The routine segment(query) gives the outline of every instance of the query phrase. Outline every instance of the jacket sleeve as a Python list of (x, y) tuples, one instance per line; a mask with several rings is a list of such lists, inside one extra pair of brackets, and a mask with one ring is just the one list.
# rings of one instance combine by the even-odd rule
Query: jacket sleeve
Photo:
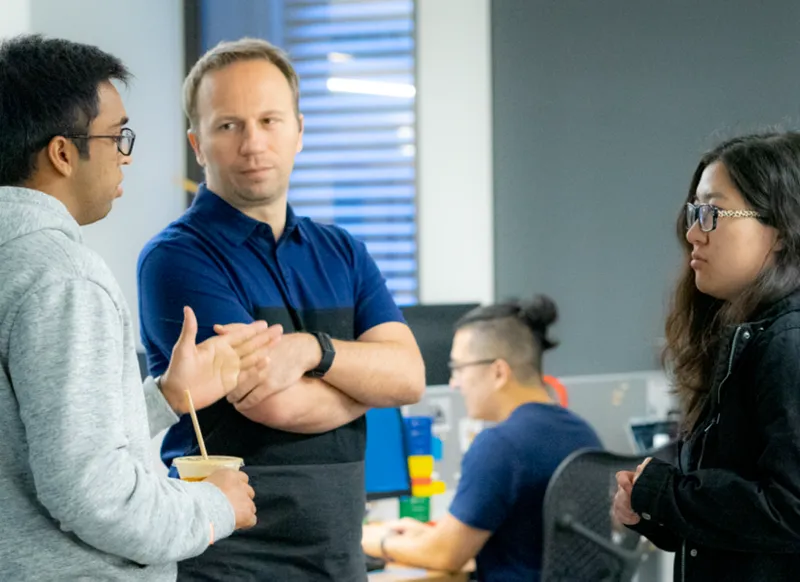
[(671, 464), (655, 459), (648, 464), (634, 486), (632, 494), (632, 510), (641, 515), (648, 514), (652, 520), (685, 539), (721, 550), (777, 553), (800, 552), (800, 356), (800, 327), (780, 331), (769, 339), (759, 356), (752, 388), (755, 398), (752, 422), (762, 430), (763, 445), (757, 463), (756, 478), (747, 479), (729, 470), (718, 468), (701, 469), (684, 474)]
[[(124, 352), (120, 311), (106, 290), (91, 281), (75, 280), (46, 287), (27, 299), (15, 318), (10, 339), (9, 370), (25, 431), (37, 498), (63, 530), (72, 532), (87, 545), (144, 565), (179, 561), (202, 553), (213, 540), (229, 536), (235, 525), (234, 511), (224, 494), (210, 483), (186, 483), (155, 473), (129, 435), (135, 434), (134, 420), (124, 405), (126, 386), (122, 383)], [(141, 426), (141, 436), (146, 442), (149, 427)]]
[(633, 526), (628, 526), (628, 528), (640, 534), (645, 537), (654, 545), (660, 549), (669, 552), (675, 552), (679, 550), (683, 540), (673, 532), (662, 524), (657, 523), (651, 520), (642, 519), (639, 523)]

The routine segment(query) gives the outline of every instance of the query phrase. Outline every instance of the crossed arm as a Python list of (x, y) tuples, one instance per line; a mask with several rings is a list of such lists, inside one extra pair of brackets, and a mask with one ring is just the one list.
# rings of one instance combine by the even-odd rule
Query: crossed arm
[(398, 406), (418, 401), (424, 388), (424, 368), (413, 336), (405, 324), (390, 322), (372, 328), (352, 342), (333, 340), (336, 355), (332, 366), (323, 379), (304, 377), (305, 372), (316, 367), (321, 357), (321, 351), (316, 339), (308, 334), (287, 334), (268, 356), (269, 361), (255, 370), (251, 367), (241, 380), (239, 386), (228, 398), (242, 414), (256, 422), (289, 431), (307, 433), (318, 433), (333, 429), (348, 423), (364, 414), (368, 408)]
[[(315, 337), (306, 333), (288, 333), (276, 344), (260, 351), (243, 364), (238, 387), (227, 398), (244, 415), (254, 421), (277, 429), (301, 433), (319, 433), (337, 428), (361, 416), (371, 407), (393, 407), (418, 401), (424, 389), (424, 366), (412, 333), (405, 324), (395, 321), (375, 324), (353, 341), (333, 340), (336, 355), (332, 366), (323, 379), (308, 378), (303, 375), (318, 365), (322, 352)], [(249, 323), (254, 320), (235, 292), (223, 282), (224, 277), (208, 277), (209, 270), (219, 268), (206, 257), (188, 249), (156, 249), (140, 264), (139, 277), (143, 331), (166, 355), (180, 333), (181, 314), (178, 307), (189, 303), (195, 310), (200, 324), (198, 341), (214, 334), (212, 323)], [(374, 289), (367, 300), (375, 298)]]

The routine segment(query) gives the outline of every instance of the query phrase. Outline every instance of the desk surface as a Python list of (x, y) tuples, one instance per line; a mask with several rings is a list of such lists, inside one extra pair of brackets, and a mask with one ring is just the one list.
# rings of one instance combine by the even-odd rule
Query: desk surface
[(371, 572), (368, 576), (369, 582), (467, 582), (469, 578), (469, 574), (465, 572), (452, 573), (432, 571), (423, 569), (403, 566), (395, 564), (389, 564), (385, 570)]

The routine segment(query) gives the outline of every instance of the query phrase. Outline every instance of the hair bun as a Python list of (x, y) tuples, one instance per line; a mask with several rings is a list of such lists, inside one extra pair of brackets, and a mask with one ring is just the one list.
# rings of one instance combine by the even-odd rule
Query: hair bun
[(548, 333), (548, 328), (558, 320), (558, 311), (555, 302), (549, 297), (542, 294), (534, 296), (530, 301), (523, 301), (519, 303), (520, 315), (531, 329), (540, 339), (542, 343), (542, 349), (547, 350), (556, 347), (557, 343), (547, 337)]

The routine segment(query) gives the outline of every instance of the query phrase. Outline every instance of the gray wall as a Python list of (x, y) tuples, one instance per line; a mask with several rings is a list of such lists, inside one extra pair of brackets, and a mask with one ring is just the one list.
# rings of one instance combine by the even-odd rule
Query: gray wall
[(134, 318), (137, 344), (139, 343), (136, 265), (139, 252), (149, 239), (179, 215), (185, 207), (185, 195), (182, 185), (185, 169), (186, 136), (181, 101), (183, 70), (182, 2), (170, 0), (138, 0), (127, 2), (110, 2), (106, 0), (29, 0), (30, 31), (96, 45), (122, 59), (134, 75), (129, 88), (121, 90), (131, 125), (137, 135), (132, 165), (124, 169), (124, 196), (118, 200), (107, 218), (83, 229), (84, 241), (102, 256), (119, 282)]
[(495, 0), (492, 4), (496, 299), (544, 291), (555, 297), (563, 314), (556, 331), (563, 345), (547, 357), (546, 370), (560, 374), (586, 374), (653, 369), (669, 292), (680, 262), (674, 234), (675, 219), (700, 153), (722, 138), (771, 125), (796, 126), (800, 101), (800, 3), (790, 0), (757, 3), (746, 0), (661, 1)]

